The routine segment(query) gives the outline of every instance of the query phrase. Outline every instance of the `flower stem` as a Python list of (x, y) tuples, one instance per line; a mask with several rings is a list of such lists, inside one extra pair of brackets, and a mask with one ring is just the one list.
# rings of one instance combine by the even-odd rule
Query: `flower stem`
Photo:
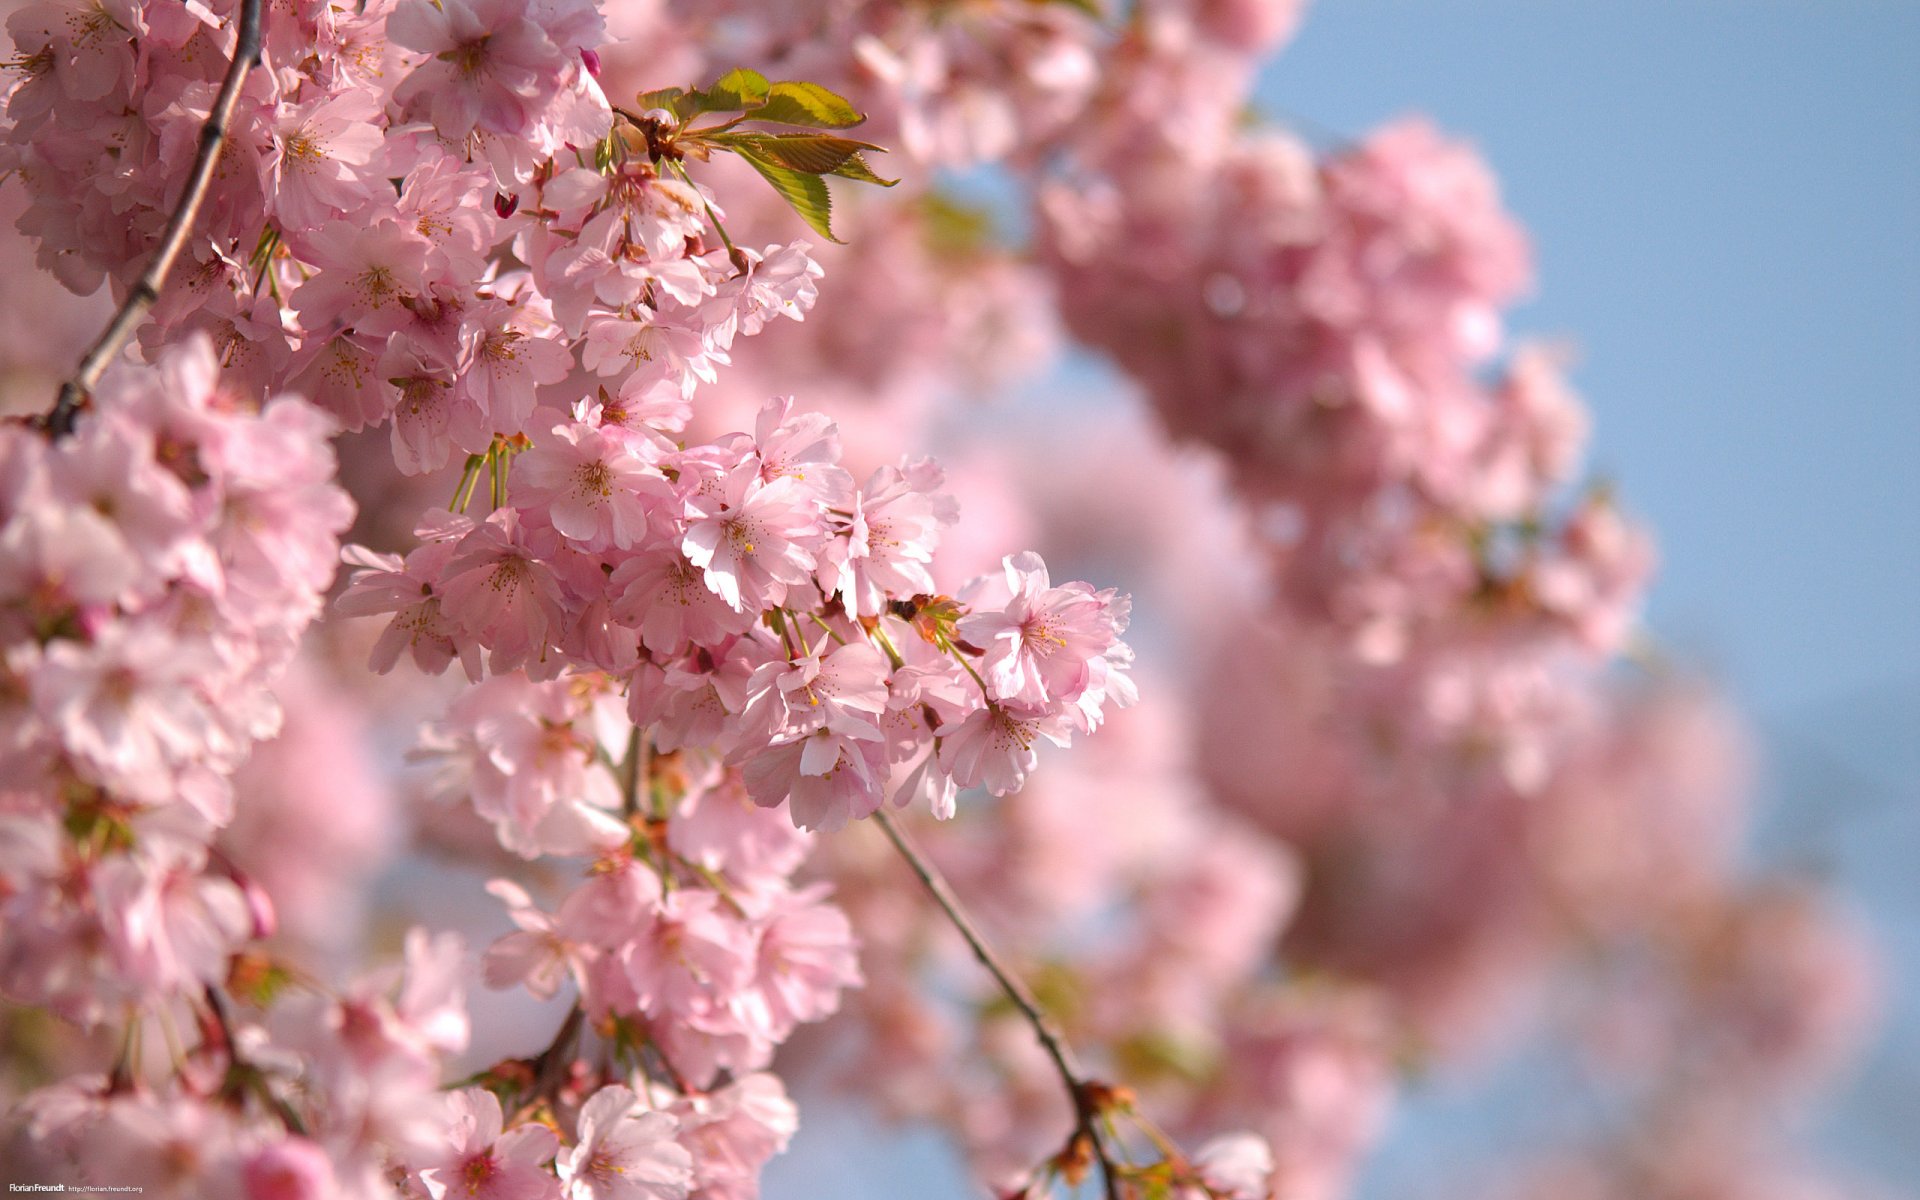
[(672, 159), (665, 159), (665, 163), (686, 185), (700, 195), (702, 204), (710, 223), (717, 233), (728, 253), (729, 260), (738, 273), (746, 273), (750, 266), (749, 260), (735, 245), (713, 207), (698, 190), (682, 163)]
[(1118, 1175), (1101, 1128), (1102, 1106), (1098, 1098), (1111, 1090), (1082, 1076), (1065, 1039), (1023, 983), (1005, 965), (987, 943), (938, 870), (915, 849), (884, 808), (872, 816), (979, 961), (1031, 1027), (1068, 1092), (1075, 1114), (1077, 1138), (1083, 1138), (1099, 1161), (1107, 1200), (1118, 1200)]
[(643, 786), (650, 788), (649, 771), (650, 745), (641, 728), (635, 724), (630, 734), (622, 767), (623, 814), (630, 818), (639, 813), (641, 793)]

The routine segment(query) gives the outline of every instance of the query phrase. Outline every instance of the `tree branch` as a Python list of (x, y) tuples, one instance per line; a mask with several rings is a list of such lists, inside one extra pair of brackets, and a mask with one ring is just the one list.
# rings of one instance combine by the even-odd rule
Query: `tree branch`
[(108, 366), (157, 301), (159, 293), (194, 224), (211, 185), (214, 168), (245, 78), (259, 60), (262, 40), (263, 0), (241, 0), (234, 55), (201, 133), (184, 191), (164, 230), (155, 253), (97, 341), (85, 352), (74, 374), (63, 383), (54, 408), (44, 417), (44, 428), (55, 439), (72, 433), (77, 415)]
[(530, 1099), (535, 1100), (552, 1095), (565, 1082), (574, 1057), (574, 1048), (584, 1023), (585, 1012), (577, 1001), (571, 1008), (548, 1046), (528, 1062), (532, 1075), (528, 1094)]
[(203, 990), (207, 1008), (227, 1060), (227, 1074), (222, 1086), (222, 1094), (236, 1103), (249, 1091), (274, 1114), (288, 1132), (305, 1136), (306, 1130), (303, 1120), (286, 1099), (274, 1091), (266, 1074), (241, 1054), (226, 1002), (217, 987), (209, 985)]
[(1084, 1141), (1100, 1165), (1107, 1200), (1118, 1200), (1118, 1175), (1101, 1130), (1102, 1098), (1111, 1094), (1111, 1089), (1081, 1075), (1065, 1039), (1023, 983), (1004, 965), (986, 942), (938, 870), (915, 850), (884, 808), (874, 812), (873, 818), (996, 983), (1030, 1025), (1066, 1089), (1075, 1112), (1076, 1129), (1074, 1141)]

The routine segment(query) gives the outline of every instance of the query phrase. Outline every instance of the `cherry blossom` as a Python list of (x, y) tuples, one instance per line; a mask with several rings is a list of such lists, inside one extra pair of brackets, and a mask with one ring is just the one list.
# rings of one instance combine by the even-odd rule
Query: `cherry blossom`
[[(1620, 1074), (1623, 1144), (1578, 1148), (1564, 1174), (1595, 1195), (1747, 1184), (1763, 1129), (1846, 1057), (1874, 1004), (1872, 954), (1815, 887), (1738, 863), (1737, 740), (1701, 698), (1626, 663), (1655, 554), (1620, 490), (1579, 476), (1588, 420), (1559, 351), (1508, 339), (1504, 312), (1532, 286), (1529, 243), (1476, 150), (1417, 117), (1326, 147), (1245, 116), (1259, 57), (1293, 30), (1296, 0), (1144, 0), (1119, 12), (1001, 0), (956, 6), (425, 0), (268, 4), (258, 64), (239, 54), (247, 4), (0, 0), (9, 13), (0, 141), (0, 261), (24, 295), (0, 314), (0, 399), (40, 412), (109, 314), (28, 294), (44, 274), (140, 326), (96, 387), (83, 372), (46, 418), (0, 423), (0, 979), (23, 1057), (0, 1065), (6, 1160), (49, 1177), (177, 1195), (747, 1200), (826, 1075), (849, 1077), (883, 1112), (941, 1123), (997, 1195), (1058, 1195), (1096, 1172), (1117, 1195), (1338, 1198), (1383, 1130), (1408, 1060), (1460, 1061), (1496, 1045), (1569, 961), (1589, 973), (1571, 1036)], [(1045, 376), (1066, 338), (1107, 360), (1141, 404), (1069, 406), (989, 442), (974, 397)], [(1033, 236), (1024, 249), (947, 185), (988, 162)], [(551, 1003), (545, 1029), (466, 1001), (470, 978)], [(188, 165), (231, 78), (208, 194), (183, 208)], [(1137, 590), (1056, 581), (1048, 560)], [(923, 907), (889, 840), (939, 897)]]
[(570, 1200), (678, 1200), (688, 1195), (692, 1158), (673, 1138), (679, 1124), (668, 1112), (636, 1110), (639, 1100), (629, 1088), (615, 1086), (600, 1090), (587, 1102), (580, 1117), (580, 1142), (560, 1158), (560, 1176)]

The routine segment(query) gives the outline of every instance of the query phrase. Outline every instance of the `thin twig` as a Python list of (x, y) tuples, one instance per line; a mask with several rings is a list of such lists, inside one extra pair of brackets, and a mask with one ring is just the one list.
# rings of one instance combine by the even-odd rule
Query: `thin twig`
[(648, 776), (649, 744), (639, 725), (635, 725), (631, 732), (622, 765), (623, 814), (630, 818), (639, 812), (642, 786), (651, 787)]
[(1065, 1039), (1023, 983), (1002, 962), (982, 936), (939, 871), (916, 851), (884, 808), (872, 816), (978, 959), (1030, 1026), (1066, 1088), (1075, 1112), (1076, 1135), (1085, 1138), (1099, 1162), (1107, 1200), (1118, 1200), (1118, 1174), (1100, 1127), (1102, 1108), (1097, 1098), (1109, 1090), (1085, 1078), (1078, 1070)]
[(210, 189), (214, 169), (245, 78), (260, 57), (263, 0), (241, 0), (234, 55), (201, 133), (184, 191), (163, 232), (158, 248), (99, 338), (83, 356), (74, 374), (63, 384), (54, 407), (43, 420), (50, 436), (58, 438), (72, 433), (78, 413), (107, 368), (159, 298), (159, 292), (180, 253)]
[(205, 987), (204, 996), (223, 1045), (228, 1062), (227, 1078), (222, 1091), (237, 1102), (241, 1095), (250, 1091), (275, 1115), (288, 1132), (304, 1136), (306, 1131), (303, 1120), (286, 1099), (275, 1092), (265, 1072), (241, 1055), (225, 999), (214, 985)]
[(682, 163), (673, 159), (664, 159), (666, 165), (691, 189), (699, 196), (709, 221), (719, 236), (728, 254), (730, 262), (740, 274), (748, 273), (752, 265), (745, 255), (732, 241), (719, 216), (697, 187)]
[(532, 1073), (528, 1096), (531, 1101), (551, 1095), (565, 1082), (575, 1056), (573, 1051), (586, 1017), (583, 1008), (575, 1003), (548, 1046), (529, 1062)]

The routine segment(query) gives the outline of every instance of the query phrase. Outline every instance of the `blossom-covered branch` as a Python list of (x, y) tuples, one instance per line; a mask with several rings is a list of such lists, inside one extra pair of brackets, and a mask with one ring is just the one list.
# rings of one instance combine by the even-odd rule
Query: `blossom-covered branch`
[(262, 38), (262, 0), (241, 0), (232, 57), (199, 138), (183, 192), (151, 257), (103, 332), (82, 358), (72, 377), (63, 383), (54, 408), (46, 417), (46, 427), (55, 437), (71, 434), (75, 417), (108, 366), (156, 302), (205, 200), (247, 73), (258, 63)]
[(1076, 1129), (1068, 1144), (1051, 1162), (1072, 1183), (1077, 1184), (1090, 1159), (1098, 1162), (1105, 1192), (1110, 1199), (1118, 1196), (1122, 1177), (1111, 1156), (1101, 1124), (1112, 1089), (1083, 1076), (1075, 1065), (1065, 1040), (1025, 986), (1000, 961), (936, 869), (913, 848), (903, 832), (885, 812), (876, 813), (875, 820), (980, 963), (1029, 1024), (1060, 1077), (1075, 1111)]

